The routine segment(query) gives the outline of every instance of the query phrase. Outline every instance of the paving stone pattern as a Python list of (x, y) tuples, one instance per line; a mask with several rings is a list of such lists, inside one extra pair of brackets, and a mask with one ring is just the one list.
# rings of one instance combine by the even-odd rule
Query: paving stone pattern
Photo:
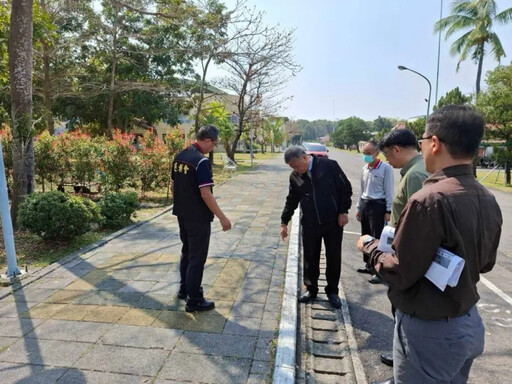
[(216, 310), (204, 313), (185, 313), (184, 302), (176, 298), (179, 286), (179, 261), (181, 245), (176, 217), (167, 213), (62, 266), (0, 301), (0, 383), (7, 383), (220, 383), (268, 383), (271, 379), (271, 359), (281, 307), (287, 249), (278, 236), (281, 212), (287, 192), (288, 170), (279, 156), (247, 174), (237, 175), (214, 191), (220, 205), (234, 224), (232, 231), (223, 233), (217, 220), (213, 224), (209, 256), (204, 273), (203, 286), (206, 297), (215, 300)]

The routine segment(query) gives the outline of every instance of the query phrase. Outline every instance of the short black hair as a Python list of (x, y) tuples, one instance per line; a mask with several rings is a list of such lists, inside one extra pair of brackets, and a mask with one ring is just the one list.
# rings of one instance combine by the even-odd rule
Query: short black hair
[(285, 163), (288, 164), (294, 159), (298, 159), (307, 154), (303, 146), (291, 146), (285, 151), (284, 155)]
[(407, 129), (394, 129), (383, 136), (383, 137), (379, 143), (379, 147), (381, 151), (385, 148), (389, 148), (395, 146), (406, 148), (412, 148), (417, 149), (417, 141), (415, 136), (411, 130)]
[(475, 155), (484, 133), (484, 119), (472, 106), (466, 105), (447, 105), (433, 112), (427, 120), (425, 133), (429, 136), (436, 135), (441, 142), (445, 144), (450, 155), (455, 158), (471, 158)]
[(209, 124), (210, 125), (205, 125), (201, 127), (198, 131), (196, 135), (196, 139), (201, 141), (204, 140), (209, 139), (213, 141), (218, 139), (219, 135), (219, 131), (217, 127)]

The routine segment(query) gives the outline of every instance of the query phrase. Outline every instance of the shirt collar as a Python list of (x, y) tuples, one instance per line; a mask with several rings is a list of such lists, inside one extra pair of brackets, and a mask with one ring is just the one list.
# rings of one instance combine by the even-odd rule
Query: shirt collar
[(469, 176), (467, 175), (473, 176), (473, 164), (461, 164), (459, 165), (449, 166), (434, 173), (429, 177), (425, 181), (423, 185), (432, 184), (447, 178), (461, 176)]
[(370, 164), (367, 165), (367, 168), (370, 170), (378, 168), (380, 165), (381, 161), (380, 159), (376, 159), (376, 161), (373, 165), (373, 166)]
[(311, 172), (313, 165), (314, 157), (310, 155), (310, 160), (308, 166), (308, 171)]
[(416, 164), (423, 160), (423, 158), (422, 154), (417, 154), (419, 155), (415, 156), (411, 159), (401, 168), (400, 173), (402, 176), (406, 174), (411, 167)]
[(200, 143), (195, 142), (191, 145), (194, 145), (204, 156), (204, 154), (202, 147), (198, 144)]

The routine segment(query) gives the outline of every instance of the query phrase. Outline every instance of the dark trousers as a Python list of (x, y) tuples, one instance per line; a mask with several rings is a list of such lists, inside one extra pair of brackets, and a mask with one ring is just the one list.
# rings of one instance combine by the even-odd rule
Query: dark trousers
[(322, 238), (324, 242), (326, 251), (326, 275), (327, 285), (324, 291), (328, 294), (338, 294), (338, 287), (341, 270), (341, 246), (343, 235), (343, 228), (339, 226), (337, 221), (325, 225), (315, 226), (302, 226), (302, 235), (304, 255), (303, 276), (307, 290), (313, 294), (318, 293), (318, 280), (320, 273), (320, 258)]
[[(361, 200), (360, 212), (361, 230), (362, 235), (370, 235), (375, 238), (379, 239), (385, 224), (386, 204), (384, 199), (380, 199), (378, 200)], [(369, 258), (363, 254), (363, 259), (366, 264)], [(373, 269), (372, 266), (367, 265), (368, 268)]]
[(211, 221), (195, 221), (179, 215), (178, 219), (180, 231), (180, 237), (183, 244), (182, 249), (180, 263), (180, 273), (181, 277), (180, 292), (186, 292), (191, 302), (200, 302), (203, 298), (203, 294), (201, 286), (204, 268), (208, 252), (211, 229)]

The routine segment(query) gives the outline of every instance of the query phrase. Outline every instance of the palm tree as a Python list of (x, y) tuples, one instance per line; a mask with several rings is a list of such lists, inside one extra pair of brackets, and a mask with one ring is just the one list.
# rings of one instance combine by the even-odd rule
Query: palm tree
[(492, 31), (493, 22), (504, 24), (512, 20), (512, 8), (507, 9), (501, 13), (497, 13), (497, 8), (496, 1), (492, 0), (472, 0), (468, 1), (460, 0), (455, 0), (452, 4), (450, 15), (440, 20), (436, 23), (434, 28), (435, 32), (445, 31), (445, 39), (447, 39), (455, 33), (463, 30), (465, 33), (452, 43), (450, 54), (454, 56), (459, 54), (459, 61), (457, 65), (457, 72), (459, 69), (460, 63), (465, 60), (471, 55), (471, 59), (478, 63), (477, 77), (476, 82), (476, 94), (478, 95), (480, 91), (480, 84), (483, 61), (486, 51), (486, 44), (490, 44), (491, 50), (496, 60), (500, 62), (501, 58), (506, 56), (500, 40), (496, 33)]

